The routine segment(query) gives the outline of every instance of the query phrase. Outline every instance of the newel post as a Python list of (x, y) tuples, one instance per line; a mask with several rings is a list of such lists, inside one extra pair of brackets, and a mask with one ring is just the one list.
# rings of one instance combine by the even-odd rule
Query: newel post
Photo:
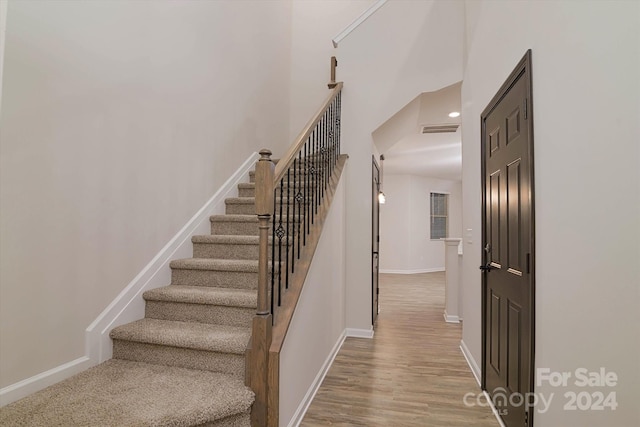
[(253, 320), (251, 359), (249, 370), (250, 379), (249, 384), (255, 394), (255, 400), (251, 414), (251, 425), (254, 427), (267, 425), (268, 413), (268, 396), (269, 392), (268, 375), (269, 369), (268, 362), (269, 350), (272, 339), (272, 316), (268, 299), (268, 275), (269, 271), (268, 260), (268, 240), (269, 222), (274, 200), (274, 165), (271, 160), (271, 151), (264, 149), (260, 151), (261, 157), (257, 163), (255, 173), (256, 190), (255, 194), (256, 198), (255, 203), (259, 224), (259, 249), (257, 313)]

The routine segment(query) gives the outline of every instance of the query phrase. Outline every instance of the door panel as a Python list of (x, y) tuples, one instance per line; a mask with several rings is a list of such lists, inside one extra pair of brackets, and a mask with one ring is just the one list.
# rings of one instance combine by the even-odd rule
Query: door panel
[[(484, 266), (483, 283), (483, 387), (493, 396), (507, 394), (507, 399), (494, 399), (500, 404), (497, 408), (506, 427), (532, 426), (532, 414), (525, 412), (525, 405), (517, 404), (526, 393), (533, 391), (534, 309), (534, 279), (529, 261), (533, 258), (534, 231), (533, 226), (533, 176), (532, 155), (533, 133), (531, 110), (530, 52), (529, 51), (482, 114), (483, 225)], [(510, 399), (514, 392), (522, 395)]]

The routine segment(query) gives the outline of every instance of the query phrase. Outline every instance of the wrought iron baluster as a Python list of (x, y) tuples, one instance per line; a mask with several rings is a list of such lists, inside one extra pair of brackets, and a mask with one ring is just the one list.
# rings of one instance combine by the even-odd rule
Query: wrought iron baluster
[[(301, 189), (300, 185), (298, 191), (296, 194), (296, 199), (298, 202), (298, 217), (297, 250), (297, 256), (300, 260), (300, 242), (301, 226), (303, 225), (302, 220), (302, 209), (301, 203), (306, 203), (303, 197), (302, 187)], [(299, 167), (302, 167), (302, 149), (298, 154), (298, 163)]]
[(271, 249), (271, 308), (271, 312), (274, 313), (275, 303), (275, 268), (276, 260), (275, 256), (276, 240), (276, 202), (277, 188), (274, 188), (273, 193), (273, 213), (271, 218), (272, 224)]
[(293, 168), (293, 189), (292, 194), (293, 198), (293, 202), (289, 201), (289, 204), (294, 203), (292, 204), (293, 216), (292, 230), (291, 237), (291, 241), (286, 243), (291, 244), (291, 273), (295, 273), (296, 247), (296, 227), (297, 223), (296, 208), (298, 203), (296, 189), (297, 191), (297, 178), (298, 170), (299, 166), (297, 157), (294, 157)]
[(327, 192), (327, 186), (329, 175), (329, 165), (328, 167), (329, 160), (330, 128), (330, 110), (325, 111), (326, 121), (325, 129), (326, 135), (326, 139), (324, 149), (323, 163), (324, 175), (324, 181), (323, 192)]
[(317, 194), (315, 184), (316, 186), (316, 166), (315, 161), (317, 149), (317, 126), (312, 133), (313, 137), (311, 145), (311, 150), (312, 152), (310, 160), (311, 165), (310, 168), (310, 183), (313, 187), (311, 194), (312, 198), (311, 213), (311, 224), (314, 224), (315, 214), (315, 204), (317, 199), (316, 196)]
[(279, 213), (279, 224), (276, 232), (278, 240), (278, 306), (281, 306), (282, 282), (282, 240), (284, 236), (285, 232), (283, 226), (283, 197), (284, 177), (280, 181), (280, 186)]
[(309, 178), (308, 156), (308, 152), (309, 142), (311, 137), (309, 137), (304, 145), (304, 153), (305, 151), (304, 160), (304, 196), (305, 204), (304, 206), (305, 218), (303, 234), (303, 244), (306, 245), (306, 236), (309, 231), (309, 217), (308, 206), (309, 208), (308, 198), (310, 195), (308, 194)]
[(318, 198), (317, 209), (317, 213), (322, 202), (323, 192), (323, 181), (324, 177), (322, 168), (323, 166), (322, 162), (323, 158), (323, 150), (324, 142), (326, 138), (325, 129), (325, 123), (326, 111), (322, 118), (321, 133), (321, 137), (319, 141), (319, 155), (317, 160), (318, 162), (319, 177), (318, 190), (319, 196)]
[(332, 153), (331, 170), (332, 174), (337, 161), (336, 140), (336, 135), (335, 122), (336, 118), (335, 99), (331, 104), (332, 117), (331, 121), (332, 131), (332, 140), (331, 145)]
[(313, 183), (313, 192), (314, 196), (313, 203), (313, 207), (312, 211), (314, 215), (318, 213), (318, 196), (320, 195), (318, 192), (318, 181), (319, 183), (318, 174), (318, 152), (320, 151), (318, 148), (320, 137), (320, 127), (316, 125), (316, 130), (318, 131), (318, 135), (315, 139), (314, 144), (313, 167), (315, 171)]
[(338, 146), (338, 154), (342, 153), (341, 152), (341, 92), (339, 92), (337, 96), (337, 100), (338, 112), (336, 123), (337, 127), (337, 133), (338, 137), (337, 139), (338, 143), (337, 148)]
[[(290, 182), (291, 174), (291, 166), (287, 171), (287, 189), (286, 212), (286, 238), (285, 243), (286, 247), (285, 270), (285, 289), (289, 289), (289, 251), (290, 247), (289, 242), (290, 218), (290, 196), (291, 180)], [(284, 201), (281, 202), (284, 203)]]

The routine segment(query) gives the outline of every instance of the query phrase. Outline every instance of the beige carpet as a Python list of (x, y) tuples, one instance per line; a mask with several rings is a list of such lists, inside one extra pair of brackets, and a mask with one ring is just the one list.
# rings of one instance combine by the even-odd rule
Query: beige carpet
[(253, 393), (243, 385), (241, 380), (218, 373), (112, 359), (106, 362), (12, 404), (0, 409), (0, 426), (40, 426), (44, 427), (61, 426), (99, 426), (103, 427), (142, 426), (193, 426), (223, 419), (239, 413), (247, 413), (253, 401)]
[(249, 411), (255, 395), (244, 386), (245, 364), (244, 354), (250, 335), (251, 322), (256, 310), (258, 225), (255, 209), (255, 183), (239, 184), (240, 197), (227, 200), (226, 214), (211, 216), (211, 236), (193, 236), (194, 258), (173, 260), (171, 285), (144, 292), (146, 307), (145, 318), (113, 329), (110, 334), (113, 341), (113, 359), (66, 380), (0, 409), (0, 426), (119, 426), (175, 426), (250, 427)]

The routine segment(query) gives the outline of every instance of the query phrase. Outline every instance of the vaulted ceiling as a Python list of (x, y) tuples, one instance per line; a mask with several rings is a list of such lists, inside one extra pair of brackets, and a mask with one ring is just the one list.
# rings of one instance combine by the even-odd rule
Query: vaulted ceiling
[[(453, 180), (461, 180), (462, 166), (460, 117), (450, 118), (448, 113), (461, 111), (460, 91), (461, 83), (457, 83), (437, 91), (420, 94), (385, 122), (372, 133), (373, 140), (379, 152), (385, 156), (384, 174), (408, 174)], [(423, 133), (423, 128), (443, 125), (459, 125), (454, 132)]]

